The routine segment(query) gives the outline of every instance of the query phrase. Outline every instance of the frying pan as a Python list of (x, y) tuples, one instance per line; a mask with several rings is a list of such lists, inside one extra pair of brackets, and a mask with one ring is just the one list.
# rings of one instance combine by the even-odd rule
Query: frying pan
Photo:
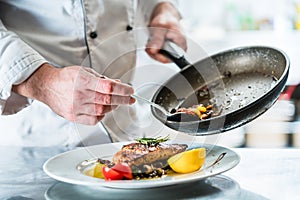
[(170, 58), (181, 70), (162, 85), (154, 94), (152, 101), (160, 105), (169, 111), (182, 107), (188, 107), (199, 104), (214, 104), (215, 112), (211, 118), (202, 120), (198, 118), (193, 118), (187, 121), (173, 121), (167, 120), (161, 112), (152, 106), (151, 110), (154, 116), (160, 121), (172, 129), (182, 132), (194, 135), (205, 135), (221, 133), (241, 126), (253, 120), (262, 114), (275, 103), (283, 89), (287, 80), (290, 63), (286, 54), (282, 51), (275, 48), (263, 46), (251, 46), (236, 48), (221, 52), (191, 64), (168, 44), (168, 48), (164, 48), (160, 52)]

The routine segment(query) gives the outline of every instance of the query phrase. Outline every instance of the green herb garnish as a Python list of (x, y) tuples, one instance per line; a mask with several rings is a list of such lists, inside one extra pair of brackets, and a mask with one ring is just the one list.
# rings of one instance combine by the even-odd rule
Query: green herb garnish
[(134, 140), (142, 144), (144, 144), (150, 146), (155, 146), (159, 144), (159, 143), (166, 142), (168, 139), (169, 141), (169, 135), (165, 137), (148, 138), (139, 138)]

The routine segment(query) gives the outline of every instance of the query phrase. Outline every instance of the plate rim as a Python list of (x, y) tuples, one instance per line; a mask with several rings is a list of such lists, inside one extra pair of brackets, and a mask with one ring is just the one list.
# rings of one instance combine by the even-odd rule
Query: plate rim
[[(239, 164), (240, 160), (239, 154), (230, 148), (218, 145), (209, 144), (201, 143), (193, 143), (192, 147), (201, 147), (212, 148), (216, 147), (228, 151), (235, 156), (235, 160), (232, 161), (228, 167), (217, 172), (206, 173), (201, 176), (196, 176), (190, 175), (195, 172), (185, 174), (179, 174), (183, 176), (188, 176), (188, 178), (177, 179), (167, 180), (163, 178), (162, 179), (140, 180), (130, 180), (110, 181), (106, 181), (102, 179), (91, 177), (80, 172), (77, 168), (78, 164), (94, 157), (87, 158), (76, 162), (76, 164), (72, 167), (78, 172), (77, 177), (81, 177), (76, 179), (71, 179), (68, 177), (63, 177), (54, 173), (49, 170), (49, 165), (57, 159), (61, 159), (69, 154), (75, 154), (81, 151), (89, 151), (86, 149), (95, 148), (100, 148), (106, 146), (110, 146), (115, 145), (119, 146), (130, 143), (130, 141), (126, 142), (122, 142), (102, 144), (85, 147), (79, 147), (75, 149), (60, 153), (48, 159), (43, 165), (43, 170), (47, 175), (55, 180), (71, 184), (87, 186), (92, 187), (102, 187), (130, 189), (130, 188), (135, 189), (151, 188), (165, 186), (173, 185), (177, 184), (190, 182), (197, 181), (221, 174), (230, 170)], [(199, 172), (204, 169), (201, 169), (195, 173)], [(176, 142), (169, 142), (172, 143)]]

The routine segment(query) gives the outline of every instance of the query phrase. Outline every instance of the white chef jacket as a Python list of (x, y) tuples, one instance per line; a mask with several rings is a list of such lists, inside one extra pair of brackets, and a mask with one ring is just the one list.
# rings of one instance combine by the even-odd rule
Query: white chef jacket
[[(32, 101), (22, 100), (20, 96), (12, 95), (11, 89), (14, 84), (19, 84), (28, 78), (41, 64), (48, 62), (58, 67), (80, 65), (93, 68), (100, 73), (112, 78), (121, 78), (122, 81), (129, 82), (132, 77), (131, 69), (135, 66), (135, 54), (137, 48), (142, 48), (145, 43), (138, 43), (139, 31), (134, 31), (140, 27), (146, 27), (153, 9), (157, 3), (165, 0), (53, 0), (49, 1), (45, 0), (0, 0), (0, 114), (0, 139), (0, 144), (29, 146), (34, 145), (75, 145), (82, 141), (86, 131), (81, 131), (79, 139), (74, 137), (76, 131), (90, 129), (85, 126), (68, 122), (54, 113), (45, 105), (35, 100), (29, 107), (18, 111)], [(93, 130), (98, 132), (97, 128)]]

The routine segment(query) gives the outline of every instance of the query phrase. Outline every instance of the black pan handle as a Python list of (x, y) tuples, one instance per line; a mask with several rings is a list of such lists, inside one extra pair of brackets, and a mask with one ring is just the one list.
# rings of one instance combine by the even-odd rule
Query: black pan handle
[(182, 69), (187, 66), (192, 64), (189, 62), (188, 62), (184, 56), (184, 50), (182, 50), (179, 46), (174, 43), (170, 41), (166, 41), (162, 49), (159, 50), (159, 54), (160, 53), (168, 58), (174, 62), (178, 67)]

